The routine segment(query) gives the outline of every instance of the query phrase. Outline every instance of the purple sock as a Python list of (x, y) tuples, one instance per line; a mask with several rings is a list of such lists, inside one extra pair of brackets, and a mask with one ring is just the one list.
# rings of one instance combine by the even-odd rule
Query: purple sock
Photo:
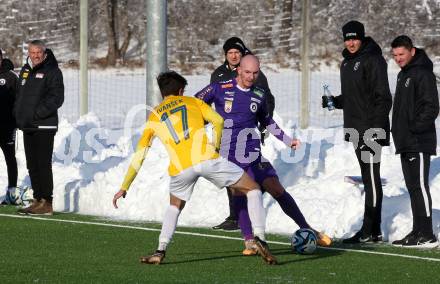
[(253, 234), (252, 227), (248, 212), (247, 205), (247, 200), (246, 196), (233, 196), (233, 199), (234, 209), (238, 217), (238, 221), (241, 231), (242, 235), (245, 240), (253, 239)]
[(276, 198), (275, 198), (281, 207), (284, 213), (294, 220), (300, 228), (310, 228), (310, 227), (293, 198), (287, 191), (283, 191), (285, 192), (280, 196)]

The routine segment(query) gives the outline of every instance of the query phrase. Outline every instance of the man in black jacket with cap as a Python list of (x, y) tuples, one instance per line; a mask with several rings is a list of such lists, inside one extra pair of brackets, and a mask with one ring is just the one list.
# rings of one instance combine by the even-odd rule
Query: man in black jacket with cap
[[(343, 240), (343, 243), (357, 243), (382, 242), (381, 223), (381, 211), (383, 194), (380, 173), (381, 147), (389, 145), (390, 128), (389, 123), (389, 113), (391, 108), (392, 100), (389, 88), (387, 73), (387, 64), (377, 43), (370, 37), (365, 37), (364, 25), (357, 21), (350, 21), (342, 27), (345, 48), (342, 53), (344, 59), (340, 67), (341, 85), (341, 95), (333, 98), (335, 108), (343, 109), (345, 140), (353, 143), (360, 167), (365, 190), (365, 208), (362, 228), (354, 236)], [(323, 107), (327, 107), (328, 97), (323, 96)]]
[(402, 239), (393, 241), (393, 246), (433, 248), (438, 246), (438, 240), (433, 233), (432, 222), (432, 203), (429, 186), (430, 155), (435, 155), (437, 146), (435, 120), (439, 113), (439, 101), (436, 80), (433, 70), (433, 63), (422, 49), (415, 48), (411, 40), (407, 35), (396, 37), (391, 44), (394, 59), (401, 69), (398, 75), (393, 107), (392, 126), (392, 133), (396, 149), (396, 154), (400, 154), (402, 168), (406, 185), (410, 195), (413, 218), (413, 230)]
[[(16, 93), (17, 76), (13, 71), (13, 63), (8, 59), (3, 59), (3, 55), (0, 48), (0, 147), (4, 155), (7, 167), (8, 179), (8, 188), (7, 197), (10, 192), (16, 189), (17, 183), (17, 177), (18, 173), (17, 164), (15, 153), (16, 125), (15, 120), (12, 109), (13, 110)], [(8, 203), (13, 200), (4, 200)]]
[[(227, 81), (237, 77), (237, 68), (243, 55), (252, 54), (252, 53), (245, 45), (241, 39), (237, 37), (231, 37), (225, 41), (223, 48), (225, 55), (225, 62), (217, 68), (211, 75), (210, 84), (217, 82)], [(274, 97), (270, 90), (266, 76), (265, 76), (261, 70), (255, 84), (255, 85), (265, 90), (267, 108), (270, 116), (272, 117), (275, 106), (275, 102)], [(231, 192), (228, 188), (227, 192), (229, 203), (229, 207), (230, 215), (225, 220), (225, 221), (218, 225), (213, 227), (213, 229), (234, 230), (240, 229), (238, 227), (237, 217), (234, 211)], [(265, 127), (264, 124), (259, 126), (262, 136), (264, 142)]]
[(54, 142), (54, 137), (58, 127), (58, 116), (57, 111), (61, 106), (64, 100), (64, 90), (63, 77), (57, 61), (51, 50), (46, 48), (45, 44), (39, 40), (35, 40), (29, 43), (28, 50), (29, 56), (27, 62), (22, 68), (19, 76), (17, 96), (14, 111), (18, 127), (23, 131), (23, 136), (27, 167), (28, 169), (34, 194), (34, 201), (30, 207), (18, 210), (21, 214), (44, 215), (53, 215), (52, 203), (53, 187), (52, 158)]

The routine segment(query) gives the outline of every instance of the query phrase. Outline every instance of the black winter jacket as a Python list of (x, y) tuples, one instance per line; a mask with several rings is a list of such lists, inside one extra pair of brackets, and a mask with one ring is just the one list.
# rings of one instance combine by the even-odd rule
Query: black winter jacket
[(15, 119), (13, 115), (13, 109), (16, 96), (17, 75), (13, 71), (14, 67), (12, 63), (9, 59), (2, 59), (0, 67), (0, 133), (6, 131), (8, 134), (12, 129), (16, 128), (16, 124)]
[[(224, 64), (220, 65), (211, 75), (210, 83), (225, 81), (232, 79), (237, 77), (237, 72), (235, 68), (231, 70), (227, 61), (225, 60)], [(273, 95), (270, 90), (267, 79), (263, 72), (261, 70), (255, 84), (255, 86), (262, 88), (265, 92), (267, 105), (269, 114), (272, 118), (275, 106), (275, 100)]]
[[(389, 114), (392, 103), (392, 99), (389, 87), (387, 72), (387, 64), (382, 55), (382, 51), (375, 41), (371, 37), (366, 37), (357, 53), (351, 54), (346, 48), (342, 53), (344, 59), (340, 67), (341, 91), (341, 95), (335, 98), (335, 108), (343, 108), (344, 128), (349, 129), (349, 128), (356, 129), (359, 134), (359, 143), (365, 143), (363, 139), (365, 132), (369, 129), (380, 128), (385, 131), (386, 137), (376, 141), (383, 146), (388, 146), (390, 139), (390, 129)], [(353, 142), (357, 140), (346, 132), (345, 140)]]
[(397, 154), (405, 152), (422, 152), (435, 155), (437, 146), (436, 135), (435, 120), (439, 113), (439, 102), (438, 93), (435, 76), (433, 72), (433, 64), (424, 51), (425, 50), (417, 49), (415, 55), (409, 63), (399, 72), (397, 81), (396, 90), (393, 107), (392, 126), (392, 132)]
[(46, 58), (39, 65), (32, 67), (29, 63), (29, 57), (27, 62), (22, 68), (19, 76), (17, 97), (14, 110), (18, 127), (23, 131), (38, 131), (42, 130), (49, 131), (56, 131), (58, 126), (58, 116), (57, 111), (61, 106), (64, 100), (64, 88), (62, 72), (58, 67), (58, 63), (51, 50), (46, 48)]

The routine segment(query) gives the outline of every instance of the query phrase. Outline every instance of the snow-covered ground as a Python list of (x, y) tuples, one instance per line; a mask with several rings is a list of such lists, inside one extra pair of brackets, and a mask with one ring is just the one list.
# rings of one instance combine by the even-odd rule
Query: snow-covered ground
[[(101, 127), (101, 120), (95, 114), (91, 113), (71, 124), (64, 118), (56, 135), (53, 167), (54, 175), (54, 210), (59, 211), (68, 211), (120, 219), (151, 221), (161, 221), (168, 202), (168, 178), (167, 171), (168, 159), (165, 149), (157, 139), (154, 143), (142, 168), (125, 199), (121, 200), (119, 210), (114, 209), (111, 203), (113, 194), (118, 190), (127, 169), (132, 151), (142, 130), (142, 126), (113, 129)], [(343, 181), (345, 175), (360, 175), (360, 170), (351, 144), (343, 142), (340, 112), (329, 113), (317, 107), (313, 108), (315, 120), (307, 130), (297, 130), (295, 119), (286, 119), (287, 114), (295, 113), (296, 105), (292, 111), (285, 108), (290, 98), (281, 92), (290, 88), (297, 90), (297, 81), (291, 82), (293, 72), (268, 75), (278, 105), (275, 119), (291, 134), (295, 133), (304, 143), (294, 154), (272, 136), (266, 142), (263, 153), (274, 165), (283, 184), (296, 200), (310, 224), (336, 238), (347, 237), (360, 228), (363, 214), (364, 194), (362, 189)], [(385, 238), (391, 240), (404, 236), (411, 230), (412, 223), (409, 196), (404, 183), (399, 159), (391, 145), (383, 151), (381, 174), (385, 178), (382, 220), (382, 228)], [(202, 178), (196, 186), (193, 196), (182, 213), (178, 225), (209, 227), (220, 223), (229, 214), (225, 189), (219, 189)], [(272, 197), (265, 193), (264, 202), (267, 213), (267, 230), (272, 233), (291, 234), (297, 229), (296, 224), (285, 215)], [(435, 233), (440, 234), (440, 157), (432, 157), (430, 180), (433, 205), (433, 221)], [(19, 169), (19, 186), (30, 185), (26, 169), (21, 133), (20, 132), (17, 156)], [(189, 76), (188, 95), (204, 86), (209, 80), (209, 76)], [(334, 76), (328, 76), (320, 80), (318, 74), (314, 75), (317, 83), (311, 86), (316, 91), (316, 99), (321, 96), (322, 82), (333, 78), (335, 94), (338, 92), (337, 71)], [(0, 190), (5, 189), (7, 184), (6, 166), (0, 154)], [(121, 92), (115, 100), (129, 104), (123, 100), (125, 92)], [(118, 86), (101, 78), (101, 85)], [(96, 105), (96, 109), (103, 112), (112, 110)], [(126, 111), (122, 117), (122, 121), (132, 112)], [(69, 108), (69, 100), (63, 112)], [(122, 107), (116, 103), (113, 108)], [(390, 84), (394, 87), (390, 76)]]

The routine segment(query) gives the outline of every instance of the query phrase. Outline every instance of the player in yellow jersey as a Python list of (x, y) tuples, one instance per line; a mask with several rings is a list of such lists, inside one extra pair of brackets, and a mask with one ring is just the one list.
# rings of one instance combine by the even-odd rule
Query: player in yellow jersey
[[(276, 264), (276, 259), (271, 253), (265, 240), (265, 213), (262, 203), (262, 193), (257, 183), (253, 180), (238, 166), (219, 156), (218, 151), (220, 145), (224, 119), (209, 106), (197, 98), (183, 96), (184, 89), (187, 84), (186, 79), (174, 71), (160, 73), (157, 80), (163, 99), (162, 103), (155, 107), (149, 117), (143, 134), (139, 142), (120, 190), (114, 195), (113, 202), (114, 207), (117, 208), (117, 200), (125, 196), (143, 162), (154, 136), (158, 137), (165, 146), (170, 157), (169, 173), (170, 177), (170, 205), (167, 209), (164, 217), (160, 235), (158, 248), (154, 254), (140, 258), (142, 263), (153, 264), (159, 264), (163, 261), (167, 247), (170, 242), (175, 231), (179, 215), (185, 204), (190, 198), (195, 184), (199, 177), (203, 177), (220, 187), (228, 187), (246, 194), (248, 199), (248, 208), (258, 250), (264, 261), (269, 264)], [(213, 125), (213, 143), (209, 143), (205, 128), (206, 121)]]

